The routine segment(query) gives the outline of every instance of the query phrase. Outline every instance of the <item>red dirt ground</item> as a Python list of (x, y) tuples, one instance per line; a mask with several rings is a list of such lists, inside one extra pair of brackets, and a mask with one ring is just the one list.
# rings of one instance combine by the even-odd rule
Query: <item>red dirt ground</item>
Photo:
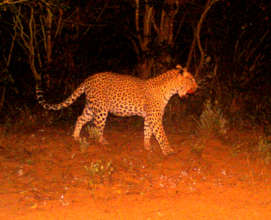
[(255, 145), (255, 131), (246, 131), (240, 132), (232, 131), (227, 141), (212, 137), (204, 138), (185, 131), (166, 129), (169, 139), (177, 153), (166, 158), (161, 154), (158, 144), (153, 140), (154, 152), (146, 152), (143, 148), (143, 127), (137, 128), (132, 125), (118, 126), (113, 125), (105, 130), (105, 136), (110, 143), (108, 146), (99, 146), (93, 142), (88, 147), (75, 143), (68, 132), (71, 128), (65, 127), (22, 129), (16, 132), (5, 134), (1, 131), (0, 142), (0, 219), (93, 219), (145, 219), (149, 220), (158, 219), (271, 219), (271, 204), (270, 165), (266, 165), (264, 159), (252, 150)]

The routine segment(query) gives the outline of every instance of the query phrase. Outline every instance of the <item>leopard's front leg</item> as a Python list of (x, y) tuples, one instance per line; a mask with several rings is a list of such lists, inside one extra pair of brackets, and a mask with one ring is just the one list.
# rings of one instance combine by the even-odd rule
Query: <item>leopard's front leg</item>
[(161, 148), (163, 154), (166, 155), (170, 154), (174, 152), (175, 151), (171, 148), (165, 133), (162, 122), (162, 115), (160, 114), (150, 114), (150, 117), (146, 117), (144, 123), (144, 146), (146, 150), (151, 150), (150, 143), (150, 138), (152, 134), (153, 133)]
[(164, 155), (168, 155), (174, 152), (175, 151), (171, 148), (165, 133), (162, 122), (162, 119), (161, 119), (157, 121), (156, 122), (153, 126), (153, 133), (161, 148), (162, 152)]
[(144, 146), (145, 150), (149, 151), (153, 150), (152, 149), (150, 142), (150, 139), (152, 134), (152, 130), (150, 122), (147, 117), (146, 119), (145, 117), (144, 124)]

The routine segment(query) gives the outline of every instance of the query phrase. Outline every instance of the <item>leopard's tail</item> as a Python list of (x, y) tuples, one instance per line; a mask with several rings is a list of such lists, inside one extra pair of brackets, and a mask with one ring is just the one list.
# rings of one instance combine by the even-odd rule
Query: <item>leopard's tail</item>
[(36, 96), (37, 100), (43, 107), (44, 108), (50, 110), (59, 110), (67, 107), (70, 105), (79, 97), (85, 92), (84, 84), (82, 83), (67, 99), (60, 103), (56, 104), (51, 104), (47, 103), (47, 102), (44, 97), (44, 93), (39, 84), (37, 82), (36, 87)]

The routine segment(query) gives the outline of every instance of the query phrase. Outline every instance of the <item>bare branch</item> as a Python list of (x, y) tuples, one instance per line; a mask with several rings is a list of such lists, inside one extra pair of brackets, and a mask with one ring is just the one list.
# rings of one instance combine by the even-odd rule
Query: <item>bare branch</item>
[(59, 16), (56, 29), (55, 36), (55, 37), (59, 35), (61, 32), (63, 25), (63, 11), (60, 7), (58, 10), (59, 10)]
[(140, 44), (141, 44), (142, 40), (140, 35), (139, 20), (139, 10), (140, 6), (139, 4), (139, 0), (135, 0), (136, 5), (135, 14), (135, 22), (136, 32), (137, 38)]
[(197, 42), (197, 45), (199, 49), (201, 55), (200, 62), (197, 69), (196, 70), (195, 74), (196, 76), (199, 72), (204, 62), (205, 57), (205, 53), (202, 47), (200, 39), (200, 32), (202, 24), (207, 14), (210, 9), (216, 2), (221, 1), (219, 0), (207, 0), (204, 11), (203, 12), (201, 15), (201, 16), (196, 28), (194, 38), (192, 43), (191, 46), (188, 58), (186, 65), (187, 69), (189, 67), (191, 62), (192, 56), (192, 51), (194, 51), (195, 47), (195, 42)]
[(4, 0), (1, 4), (0, 2), (0, 6), (5, 5), (10, 5), (17, 4), (29, 1), (31, 0), (22, 0), (14, 1), (8, 0)]

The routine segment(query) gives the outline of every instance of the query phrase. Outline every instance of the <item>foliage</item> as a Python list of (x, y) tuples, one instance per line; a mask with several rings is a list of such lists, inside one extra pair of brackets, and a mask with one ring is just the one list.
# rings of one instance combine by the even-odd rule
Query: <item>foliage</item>
[(261, 156), (262, 156), (265, 163), (266, 164), (270, 164), (271, 160), (271, 142), (268, 138), (264, 136), (260, 136), (258, 140), (257, 147), (258, 152), (260, 152)]
[(200, 157), (201, 157), (201, 156), (206, 145), (207, 138), (203, 136), (199, 137), (201, 138), (197, 138), (196, 142), (192, 145), (191, 149), (191, 153), (192, 152)]
[(92, 126), (88, 124), (86, 127), (89, 135), (89, 138), (96, 139), (98, 139), (99, 135), (98, 130), (95, 126)]
[(202, 153), (206, 145), (206, 142), (210, 136), (226, 137), (224, 136), (226, 136), (229, 129), (229, 123), (228, 121), (224, 115), (217, 102), (216, 101), (214, 105), (211, 104), (211, 100), (207, 99), (204, 104), (202, 112), (198, 120), (195, 120), (197, 124), (197, 138), (195, 142), (191, 147), (191, 152), (195, 153), (196, 155), (201, 156)]
[(198, 123), (197, 121), (198, 126), (197, 128), (200, 133), (215, 134), (224, 136), (227, 132), (229, 128), (228, 126), (229, 126), (228, 122), (220, 108), (218, 106), (216, 102), (214, 106), (212, 106), (211, 102), (208, 98), (204, 103), (204, 107), (199, 119)]
[(104, 183), (105, 180), (107, 180), (111, 181), (112, 175), (114, 171), (114, 169), (113, 165), (111, 161), (97, 160), (98, 161), (93, 161), (89, 164), (91, 165), (85, 165), (84, 167), (86, 171), (90, 178), (89, 183), (89, 187), (93, 187), (95, 184)]
[(82, 153), (86, 152), (89, 146), (89, 142), (88, 139), (91, 139), (98, 140), (99, 136), (99, 134), (97, 128), (94, 126), (90, 126), (92, 125), (88, 124), (85, 126), (87, 131), (89, 135), (89, 137), (84, 137), (80, 138), (80, 150)]
[[(239, 117), (250, 118), (256, 121), (262, 120), (271, 109), (267, 96), (270, 87), (270, 83), (266, 72), (269, 68), (268, 63), (270, 56), (265, 52), (271, 50), (270, 37), (270, 33), (268, 21), (270, 20), (270, 9), (264, 3), (258, 4), (249, 0), (245, 6), (240, 3), (227, 2), (225, 13), (221, 20), (214, 21), (211, 16), (208, 24), (212, 23), (215, 31), (211, 36), (217, 36), (217, 39), (207, 44), (211, 46), (209, 54), (218, 66), (217, 72), (211, 88), (212, 92), (212, 99), (217, 100), (224, 110), (233, 113), (238, 113)], [(233, 13), (238, 10), (240, 13)], [(233, 26), (228, 26), (234, 24)]]

